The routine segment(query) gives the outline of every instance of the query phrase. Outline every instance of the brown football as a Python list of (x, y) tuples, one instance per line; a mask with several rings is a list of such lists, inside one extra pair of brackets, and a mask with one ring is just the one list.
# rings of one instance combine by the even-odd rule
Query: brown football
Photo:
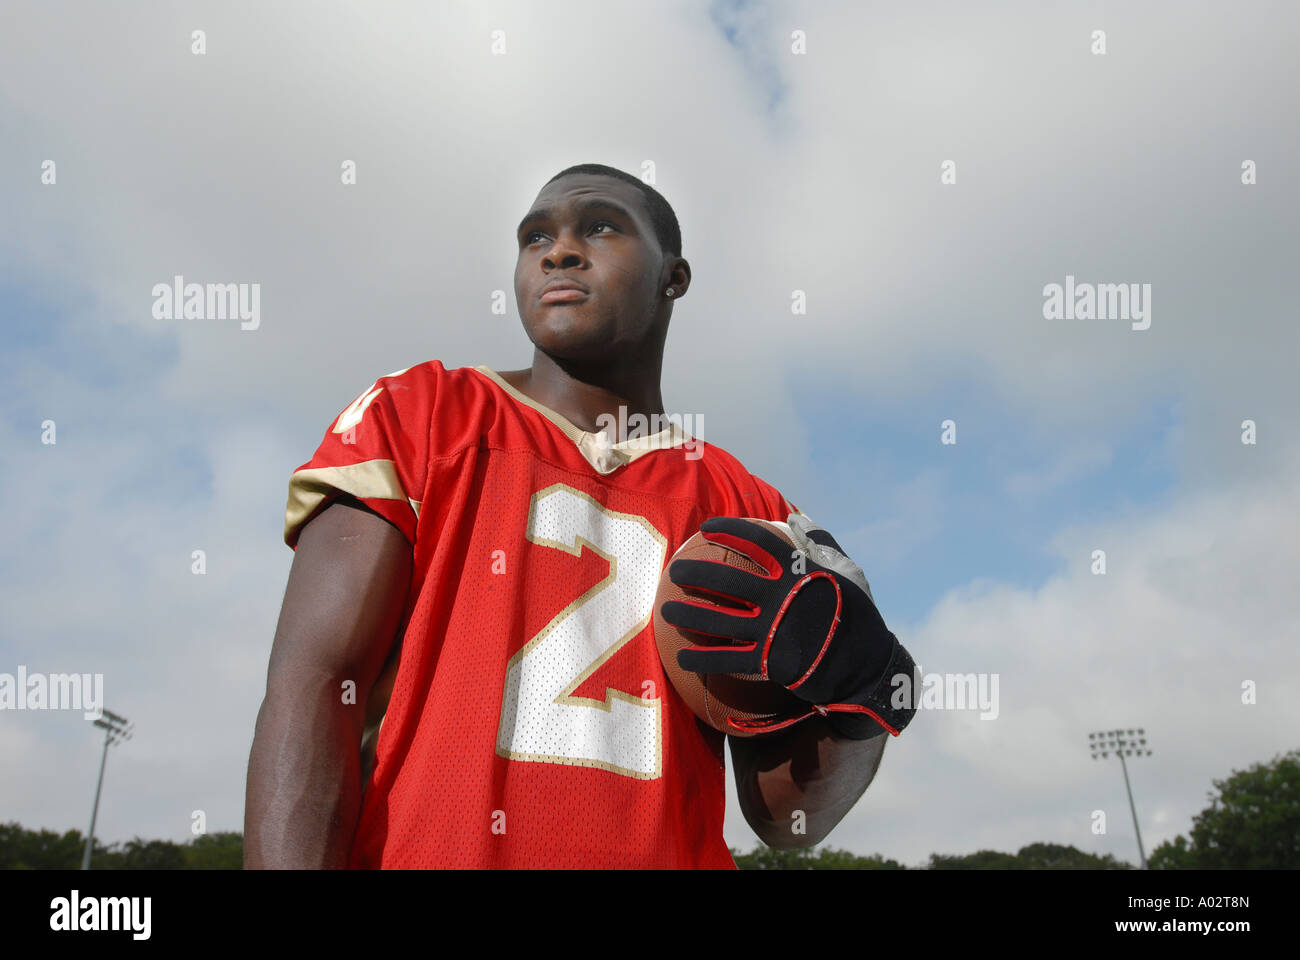
[[(716, 597), (682, 588), (672, 582), (667, 572), (672, 562), (679, 559), (698, 559), (724, 562), (752, 572), (762, 572), (763, 568), (743, 555), (707, 540), (702, 533), (696, 533), (670, 558), (661, 575), (653, 613), (653, 631), (665, 672), (678, 693), (699, 718), (714, 729), (732, 736), (748, 737), (756, 734), (732, 730), (727, 723), (727, 718), (748, 719), (794, 716), (806, 712), (808, 705), (779, 684), (756, 675), (734, 674), (703, 674), (682, 669), (677, 663), (677, 651), (695, 644), (724, 643), (716, 637), (704, 637), (680, 630), (661, 618), (661, 607), (666, 601), (687, 599), (699, 602), (716, 603)], [(764, 525), (795, 547), (786, 523), (745, 518)]]

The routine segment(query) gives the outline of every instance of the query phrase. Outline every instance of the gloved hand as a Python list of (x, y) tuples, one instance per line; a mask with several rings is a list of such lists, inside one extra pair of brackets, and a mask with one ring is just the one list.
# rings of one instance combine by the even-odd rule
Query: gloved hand
[(906, 674), (910, 693), (915, 668), (911, 657), (882, 620), (861, 569), (847, 557), (831, 535), (798, 512), (787, 520), (797, 550), (761, 524), (734, 517), (711, 517), (700, 529), (706, 539), (750, 558), (766, 571), (759, 575), (721, 562), (689, 559), (673, 561), (667, 572), (674, 584), (740, 602), (746, 608), (738, 610), (696, 601), (666, 601), (661, 610), (662, 618), (676, 627), (719, 638), (718, 644), (695, 644), (678, 652), (678, 665), (694, 672), (754, 674), (781, 684), (809, 704), (809, 711), (795, 717), (728, 721), (746, 732), (770, 732), (815, 715), (824, 715), (841, 736), (864, 740), (886, 731), (897, 737), (915, 713), (914, 701), (899, 709), (891, 705), (892, 678)]

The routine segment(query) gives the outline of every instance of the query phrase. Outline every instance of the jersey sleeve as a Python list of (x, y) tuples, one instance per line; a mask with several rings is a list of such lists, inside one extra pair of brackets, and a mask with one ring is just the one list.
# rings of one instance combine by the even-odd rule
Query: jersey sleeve
[(332, 501), (343, 495), (350, 495), (394, 525), (413, 546), (427, 471), (430, 426), (437, 389), (436, 376), (423, 365), (380, 377), (340, 413), (326, 433), (311, 460), (296, 469), (290, 478), (284, 532), (284, 542), (295, 549), (302, 528)]

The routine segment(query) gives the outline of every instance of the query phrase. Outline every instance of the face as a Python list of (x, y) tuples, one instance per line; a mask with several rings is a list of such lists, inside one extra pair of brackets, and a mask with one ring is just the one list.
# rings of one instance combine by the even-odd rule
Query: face
[[(667, 316), (661, 287), (666, 287), (665, 259), (637, 188), (616, 179), (597, 175), (567, 175), (545, 186), (517, 230), (518, 256), (514, 287), (523, 325), (532, 343), (549, 355), (567, 359), (594, 358), (643, 343), (656, 320)], [(568, 280), (583, 289), (546, 292), (548, 285)]]

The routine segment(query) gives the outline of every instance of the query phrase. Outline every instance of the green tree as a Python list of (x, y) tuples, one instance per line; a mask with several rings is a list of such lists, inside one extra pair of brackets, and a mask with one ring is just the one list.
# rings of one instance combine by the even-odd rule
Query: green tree
[(1110, 854), (1103, 857), (1081, 851), (1074, 847), (1040, 842), (1024, 846), (1015, 855), (989, 850), (984, 850), (966, 855), (949, 855), (932, 854), (930, 860), (929, 869), (950, 869), (985, 870), (996, 869), (1019, 870), (1052, 869), (1087, 870), (1108, 869), (1133, 869), (1129, 863), (1115, 860)]
[(948, 856), (937, 854), (931, 854), (929, 869), (1019, 869), (1022, 865), (1015, 855), (989, 850), (982, 850), (972, 854)]
[(1196, 864), (1185, 836), (1179, 835), (1172, 841), (1166, 841), (1155, 848), (1148, 860), (1148, 869), (1196, 869)]
[(828, 848), (809, 848), (789, 850), (778, 850), (764, 845), (760, 845), (747, 854), (733, 848), (731, 852), (738, 868), (744, 870), (800, 870), (823, 869), (848, 870), (879, 869), (907, 869), (896, 861), (875, 856), (863, 857), (847, 851)]
[(1244, 771), (1234, 771), (1228, 779), (1212, 781), (1216, 790), (1209, 793), (1210, 805), (1193, 818), (1190, 841), (1180, 836), (1157, 847), (1148, 861), (1152, 869), (1198, 868), (1300, 868), (1300, 750), (1293, 750), (1266, 763), (1258, 763)]
[(200, 835), (184, 847), (185, 864), (188, 869), (216, 869), (239, 870), (243, 866), (242, 834), (234, 831)]
[(178, 869), (186, 866), (185, 848), (171, 841), (159, 840), (147, 840), (137, 837), (124, 845), (118, 861), (104, 867), (115, 869)]
[[(235, 832), (222, 832), (198, 837), (184, 845), (168, 841), (137, 838), (124, 844), (104, 845), (96, 840), (91, 866), (97, 870), (136, 869), (242, 869), (242, 834)], [(62, 834), (48, 830), (28, 830), (15, 822), (0, 825), (0, 869), (76, 869), (80, 867), (84, 851), (85, 837), (74, 829)]]
[[(80, 867), (84, 851), (85, 839), (76, 829), (61, 833), (43, 829), (38, 831), (26, 830), (17, 821), (0, 825), (0, 869), (74, 869)], [(96, 841), (93, 854), (97, 858), (106, 855), (109, 850)]]
[(1126, 862), (1117, 860), (1111, 855), (1099, 856), (1081, 851), (1074, 847), (1047, 843), (1034, 843), (1021, 848), (1016, 855), (1023, 869), (1063, 869), (1080, 870), (1133, 869), (1133, 865)]

